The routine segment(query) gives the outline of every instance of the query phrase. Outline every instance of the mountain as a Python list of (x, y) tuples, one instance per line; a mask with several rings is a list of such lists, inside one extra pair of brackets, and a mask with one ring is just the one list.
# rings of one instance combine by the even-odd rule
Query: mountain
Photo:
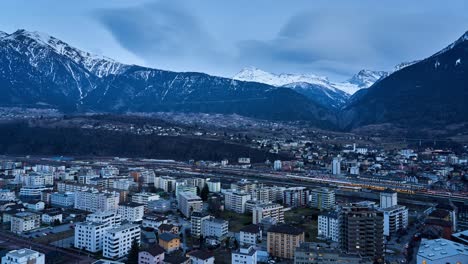
[(270, 73), (254, 67), (248, 67), (243, 69), (232, 78), (237, 80), (263, 83), (278, 87), (288, 87), (306, 96), (312, 101), (332, 110), (339, 110), (345, 105), (352, 94), (361, 89), (369, 87), (378, 80), (386, 76), (387, 72), (379, 71), (362, 70), (346, 82), (332, 82), (326, 77), (310, 74), (289, 74), (285, 73), (279, 74)]
[(330, 127), (335, 117), (325, 108), (309, 100), (304, 96), (288, 88), (278, 88), (264, 84), (240, 81), (193, 72), (173, 72), (119, 63), (106, 57), (94, 55), (75, 48), (60, 40), (42, 33), (19, 30), (11, 34), (0, 32), (0, 104), (10, 106), (48, 105), (68, 112), (85, 111), (116, 112), (145, 112), (168, 111), (197, 112), (230, 114), (234, 113), (251, 117), (274, 120), (306, 120), (323, 127)]
[(406, 65), (375, 84), (361, 93), (356, 94), (342, 112), (341, 126), (345, 128), (352, 128), (371, 124), (390, 123), (400, 124), (409, 127), (442, 127), (448, 124), (468, 122), (468, 105), (465, 100), (468, 96), (468, 31), (457, 40), (439, 52), (423, 60)]

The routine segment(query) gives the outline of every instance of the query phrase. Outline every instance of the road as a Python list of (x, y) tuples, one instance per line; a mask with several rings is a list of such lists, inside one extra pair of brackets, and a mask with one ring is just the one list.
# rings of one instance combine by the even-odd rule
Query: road
[(9, 232), (4, 230), (0, 230), (1, 246), (6, 248), (11, 249), (29, 248), (40, 252), (46, 254), (46, 263), (53, 263), (47, 261), (47, 255), (56, 253), (67, 259), (64, 263), (87, 264), (91, 263), (96, 260), (85, 255), (82, 255), (76, 252), (64, 250), (53, 246), (37, 243), (29, 239), (16, 236)]

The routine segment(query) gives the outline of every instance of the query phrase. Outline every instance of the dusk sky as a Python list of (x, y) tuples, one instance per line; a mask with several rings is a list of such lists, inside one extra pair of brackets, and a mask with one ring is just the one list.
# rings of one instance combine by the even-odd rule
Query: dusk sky
[(3, 1), (0, 13), (0, 30), (10, 33), (20, 28), (47, 33), (84, 50), (104, 55), (123, 62), (176, 71), (200, 71), (215, 75), (231, 77), (243, 67), (254, 66), (276, 73), (312, 73), (329, 76), (336, 81), (346, 79), (361, 69), (390, 70), (398, 63), (427, 57), (451, 43), (468, 30), (468, 1), (462, 0), (440, 1), (391, 1), (392, 5), (381, 6), (379, 1), (322, 1), (300, 0), (295, 1), (249, 0), (220, 1), (216, 0), (157, 1), (131, 0), (102, 1), (90, 0), (71, 1), (55, 0), (28, 1)]

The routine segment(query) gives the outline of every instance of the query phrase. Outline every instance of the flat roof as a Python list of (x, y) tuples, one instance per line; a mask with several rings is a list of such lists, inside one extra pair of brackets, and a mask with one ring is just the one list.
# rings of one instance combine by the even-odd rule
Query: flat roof
[(468, 246), (448, 240), (444, 239), (425, 240), (423, 239), (420, 245), (418, 252), (418, 256), (429, 260), (433, 260), (442, 259), (453, 256), (459, 255), (463, 255), (468, 259)]

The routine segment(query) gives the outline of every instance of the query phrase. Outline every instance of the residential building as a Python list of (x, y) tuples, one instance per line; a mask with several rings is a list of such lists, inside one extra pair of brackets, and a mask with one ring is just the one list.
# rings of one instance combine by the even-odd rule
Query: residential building
[(148, 205), (149, 202), (159, 200), (160, 196), (156, 194), (152, 193), (143, 192), (139, 193), (136, 193), (132, 195), (131, 200), (132, 202), (141, 204)]
[(116, 227), (120, 226), (121, 222), (121, 216), (115, 212), (109, 211), (105, 212), (99, 212), (88, 215), (85, 222), (77, 223), (75, 225), (75, 230), (74, 243), (75, 247), (89, 251), (94, 253), (103, 250), (103, 245), (104, 237), (106, 230)]
[(204, 238), (205, 237), (215, 237), (219, 239), (224, 238), (228, 233), (228, 221), (221, 219), (217, 219), (213, 217), (210, 217), (202, 222), (202, 227), (203, 225), (201, 232)]
[(41, 218), (42, 223), (51, 224), (58, 223), (56, 222), (60, 223), (63, 221), (62, 216), (63, 218), (61, 211), (56, 209), (52, 209), (50, 210), (46, 210), (46, 211), (42, 213)]
[(384, 235), (389, 236), (393, 234), (402, 229), (406, 229), (408, 225), (408, 210), (406, 206), (398, 205), (393, 206), (379, 209), (383, 213), (384, 219)]
[(249, 246), (251, 247), (241, 247), (239, 250), (232, 252), (231, 257), (231, 263), (236, 264), (256, 264), (257, 262), (257, 252), (253, 246)]
[(245, 213), (245, 205), (247, 201), (251, 199), (251, 194), (245, 192), (233, 191), (229, 191), (225, 193), (225, 209), (228, 210), (241, 214)]
[(262, 238), (262, 230), (260, 226), (258, 225), (252, 224), (242, 228), (240, 231), (239, 238), (239, 244), (242, 246), (256, 245)]
[(232, 189), (239, 192), (251, 193), (253, 190), (258, 189), (263, 187), (263, 184), (258, 184), (258, 182), (254, 181), (249, 181), (245, 179), (242, 179), (235, 183), (231, 183), (230, 189)]
[(334, 248), (328, 247), (323, 246), (316, 243), (304, 242), (297, 248), (294, 255), (294, 264), (333, 264), (337, 263), (350, 264), (372, 264), (373, 262), (369, 259), (363, 258), (356, 254), (347, 254), (341, 253), (338, 249)]
[(252, 209), (252, 223), (255, 224), (259, 224), (263, 218), (268, 217), (274, 218), (275, 219), (277, 223), (283, 223), (284, 221), (284, 208), (283, 206), (279, 204), (270, 203), (268, 204), (263, 204), (256, 206)]
[(329, 239), (335, 242), (339, 242), (339, 232), (338, 213), (333, 211), (325, 214), (321, 215), (318, 216), (318, 236), (324, 238)]
[(177, 235), (170, 233), (163, 233), (159, 235), (159, 246), (160, 246), (168, 253), (170, 253), (179, 249), (180, 247), (180, 237)]
[(340, 209), (339, 216), (340, 240), (341, 249), (346, 253), (351, 254), (358, 254), (364, 257), (369, 257), (375, 260), (382, 260), (384, 245), (383, 222), (383, 213), (371, 207), (352, 204), (353, 205), (345, 206)]
[(27, 208), (27, 209), (35, 211), (41, 211), (45, 209), (45, 203), (43, 201), (39, 200), (31, 200), (29, 201), (22, 204)]
[(40, 227), (40, 219), (41, 219), (40, 215), (34, 213), (28, 212), (19, 212), (12, 216), (11, 217), (10, 222), (11, 220), (11, 227), (10, 231), (14, 233), (20, 234), (24, 232), (36, 229)]
[(139, 245), (141, 238), (141, 230), (139, 225), (135, 224), (125, 224), (118, 227), (113, 228), (105, 230), (103, 245), (103, 255), (105, 258), (116, 259), (126, 256), (129, 252), (133, 242), (136, 241)]
[(157, 229), (160, 225), (168, 223), (167, 222), (167, 218), (161, 216), (155, 215), (144, 215), (143, 218), (142, 226), (145, 227), (149, 227), (155, 229)]
[(191, 216), (191, 235), (194, 237), (199, 237), (202, 235), (203, 231), (203, 222), (206, 220), (210, 219), (210, 215), (200, 212), (193, 212)]
[(202, 199), (200, 197), (189, 192), (182, 192), (179, 194), (178, 205), (179, 209), (184, 216), (188, 218), (190, 217), (192, 212), (201, 211), (202, 211), (203, 203)]
[(122, 220), (125, 220), (131, 222), (138, 222), (143, 220), (144, 212), (144, 204), (137, 203), (133, 202), (128, 202), (124, 203), (120, 203), (119, 206), (118, 213), (122, 216)]
[(67, 208), (72, 207), (74, 206), (75, 198), (75, 197), (74, 193), (70, 192), (59, 192), (55, 193), (52, 193), (50, 197), (50, 202), (52, 206), (59, 207), (63, 207)]
[(164, 264), (165, 253), (164, 249), (161, 246), (157, 245), (153, 245), (155, 246), (151, 246), (143, 251), (139, 251), (139, 257), (138, 264)]
[(278, 171), (282, 169), (282, 164), (281, 160), (275, 160), (273, 166), (274, 170), (277, 170)]
[(74, 208), (82, 210), (91, 212), (110, 211), (117, 211), (120, 197), (118, 193), (114, 192), (109, 192), (87, 191), (82, 191), (80, 192), (75, 192), (75, 197)]
[(335, 192), (332, 190), (328, 188), (319, 188), (311, 190), (310, 195), (310, 205), (312, 208), (316, 208), (322, 210), (329, 210), (335, 206)]
[(304, 241), (304, 232), (302, 229), (289, 225), (283, 224), (275, 225), (268, 229), (267, 234), (267, 250), (270, 256), (282, 258), (287, 259), (294, 259), (294, 252), (296, 248)]
[(213, 255), (213, 253), (203, 250), (198, 250), (194, 251), (187, 253), (187, 255), (190, 259), (192, 264), (213, 264), (215, 263), (215, 259)]
[(160, 199), (158, 200), (149, 202), (147, 206), (147, 209), (151, 211), (160, 213), (164, 213), (170, 210), (171, 208), (171, 204), (170, 200)]
[(206, 181), (206, 183), (210, 192), (217, 193), (221, 192), (221, 182), (218, 180), (209, 180), (211, 181)]
[(283, 205), (294, 208), (300, 207), (304, 207), (308, 205), (309, 197), (309, 190), (308, 190), (304, 187), (291, 187), (284, 190), (283, 197)]
[(445, 239), (441, 239), (427, 240), (423, 239), (420, 244), (419, 249), (417, 252), (416, 264), (445, 264), (447, 263), (460, 264), (468, 263), (468, 246), (455, 242)]
[(45, 256), (43, 253), (29, 249), (25, 248), (22, 249), (14, 250), (8, 252), (1, 260), (1, 264), (45, 264)]
[(158, 228), (158, 232), (159, 234), (166, 233), (171, 233), (177, 235), (178, 235), (180, 230), (179, 231), (179, 226), (172, 224), (161, 224)]
[(44, 191), (50, 190), (53, 188), (42, 186), (25, 186), (21, 188), (19, 194), (21, 197), (34, 198), (40, 199), (41, 197), (41, 193)]
[(171, 192), (175, 191), (176, 184), (176, 180), (174, 178), (167, 176), (163, 176), (161, 177), (156, 177), (155, 180), (154, 184), (156, 188), (162, 189), (166, 192)]

